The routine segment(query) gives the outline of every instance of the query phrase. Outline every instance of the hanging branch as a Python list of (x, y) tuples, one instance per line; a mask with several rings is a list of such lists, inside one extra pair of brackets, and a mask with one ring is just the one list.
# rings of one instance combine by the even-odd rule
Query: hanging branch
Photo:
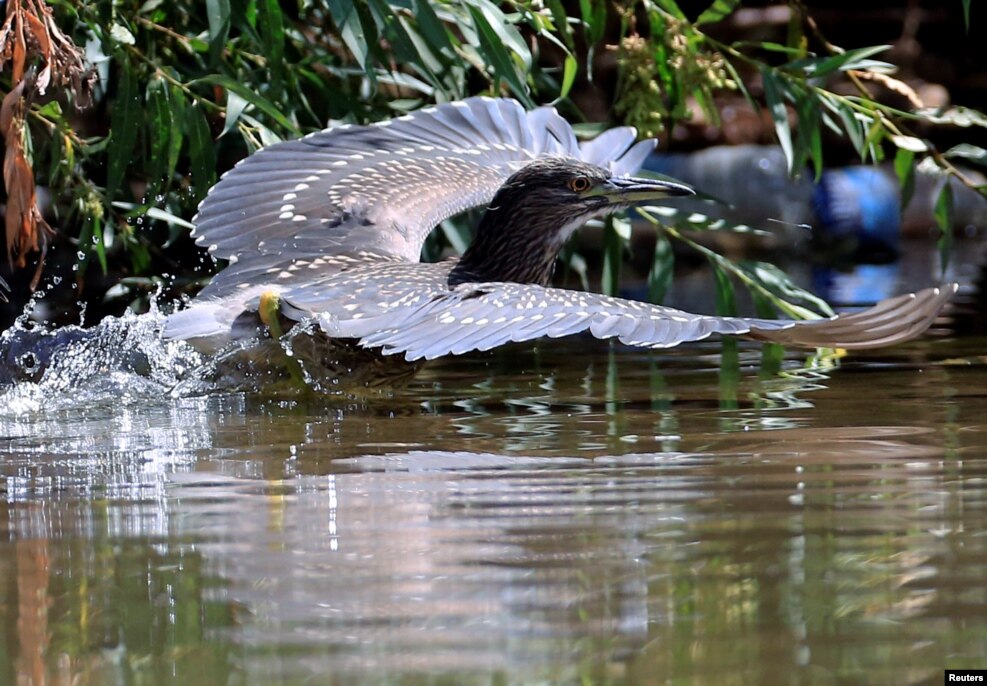
[(0, 70), (10, 62), (12, 90), (4, 96), (0, 110), (0, 131), (5, 143), (3, 181), (7, 194), (5, 221), (7, 256), (11, 266), (26, 267), (28, 253), (41, 252), (38, 266), (31, 283), (32, 290), (36, 287), (42, 273), (48, 242), (55, 232), (44, 219), (37, 203), (34, 171), (26, 150), (25, 138), (29, 133), (25, 126), (25, 116), (35, 95), (44, 95), (51, 84), (75, 94), (74, 103), (79, 109), (89, 104), (94, 76), (86, 67), (84, 55), (57, 27), (44, 0), (8, 0), (5, 20), (0, 30)]

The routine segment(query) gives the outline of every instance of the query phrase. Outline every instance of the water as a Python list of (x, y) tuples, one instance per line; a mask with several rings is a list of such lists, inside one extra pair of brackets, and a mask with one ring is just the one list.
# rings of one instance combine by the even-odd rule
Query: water
[(790, 356), (773, 372), (762, 371), (759, 347), (739, 348), (736, 367), (721, 371), (721, 346), (709, 343), (655, 355), (583, 341), (450, 359), (426, 368), (408, 389), (391, 397), (282, 399), (230, 393), (184, 398), (130, 387), (130, 397), (114, 398), (106, 389), (82, 402), (44, 397), (52, 406), (8, 408), (0, 422), (3, 449), (0, 562), (0, 682), (21, 684), (518, 683), (935, 683), (944, 667), (983, 667), (987, 648), (987, 366), (978, 355), (987, 341), (930, 339), (885, 352), (834, 361)]
[[(74, 344), (72, 356), (47, 359), (45, 345), (36, 345), (43, 368), (0, 392), (0, 684), (119, 684), (846, 684), (941, 683), (943, 668), (987, 668), (987, 339), (950, 337), (950, 322), (907, 346), (837, 359), (711, 341), (654, 354), (582, 339), (519, 346), (432, 363), (403, 390), (321, 396), (217, 390), (194, 351), (158, 340), (159, 314), (110, 321)], [(19, 361), (27, 350), (7, 340), (5, 350)]]

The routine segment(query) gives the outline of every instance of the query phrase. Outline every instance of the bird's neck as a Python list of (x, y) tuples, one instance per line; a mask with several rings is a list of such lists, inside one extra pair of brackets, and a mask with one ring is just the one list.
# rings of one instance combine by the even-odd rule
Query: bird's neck
[(559, 226), (534, 213), (518, 211), (511, 213), (498, 207), (495, 200), (484, 214), (476, 230), (474, 239), (449, 274), (448, 283), (451, 288), (462, 283), (487, 282), (510, 282), (548, 286), (553, 274), (558, 255), (568, 233), (565, 226)]

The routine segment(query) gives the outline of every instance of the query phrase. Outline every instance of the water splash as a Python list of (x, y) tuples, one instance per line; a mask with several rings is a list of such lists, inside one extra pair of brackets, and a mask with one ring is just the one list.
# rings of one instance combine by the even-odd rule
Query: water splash
[[(380, 374), (381, 364), (361, 365), (371, 354), (361, 349), (329, 345), (325, 336), (308, 322), (301, 323), (280, 341), (262, 336), (239, 341), (214, 354), (201, 353), (185, 342), (164, 339), (162, 335), (166, 318), (152, 298), (151, 311), (141, 314), (127, 313), (119, 317), (107, 317), (94, 327), (71, 326), (51, 328), (30, 321), (34, 300), (9, 330), (0, 333), (0, 416), (13, 416), (114, 403), (150, 403), (177, 398), (236, 392), (243, 392), (273, 397), (293, 397), (301, 395), (366, 395), (366, 390)], [(394, 374), (382, 378), (397, 382)], [(401, 367), (413, 370), (417, 367), (405, 364)]]
[(146, 401), (164, 396), (185, 377), (204, 363), (201, 355), (184, 342), (166, 341), (160, 335), (165, 317), (153, 303), (150, 311), (140, 315), (129, 312), (120, 317), (108, 317), (92, 328), (69, 326), (54, 329), (31, 323), (23, 314), (12, 327), (0, 335), (0, 384), (7, 386), (0, 393), (0, 413), (15, 414), (33, 413), (112, 402)]

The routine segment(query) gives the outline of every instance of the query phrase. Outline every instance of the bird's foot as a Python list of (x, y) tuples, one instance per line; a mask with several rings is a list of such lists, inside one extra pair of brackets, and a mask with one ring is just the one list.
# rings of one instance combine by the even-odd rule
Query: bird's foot
[[(282, 302), (280, 294), (275, 291), (266, 291), (259, 297), (258, 315), (262, 323), (275, 341), (280, 341), (284, 335), (280, 314)], [(291, 378), (292, 382), (302, 387), (307, 387), (304, 374), (300, 364), (293, 354), (281, 346), (278, 347), (283, 351), (286, 368)]]

